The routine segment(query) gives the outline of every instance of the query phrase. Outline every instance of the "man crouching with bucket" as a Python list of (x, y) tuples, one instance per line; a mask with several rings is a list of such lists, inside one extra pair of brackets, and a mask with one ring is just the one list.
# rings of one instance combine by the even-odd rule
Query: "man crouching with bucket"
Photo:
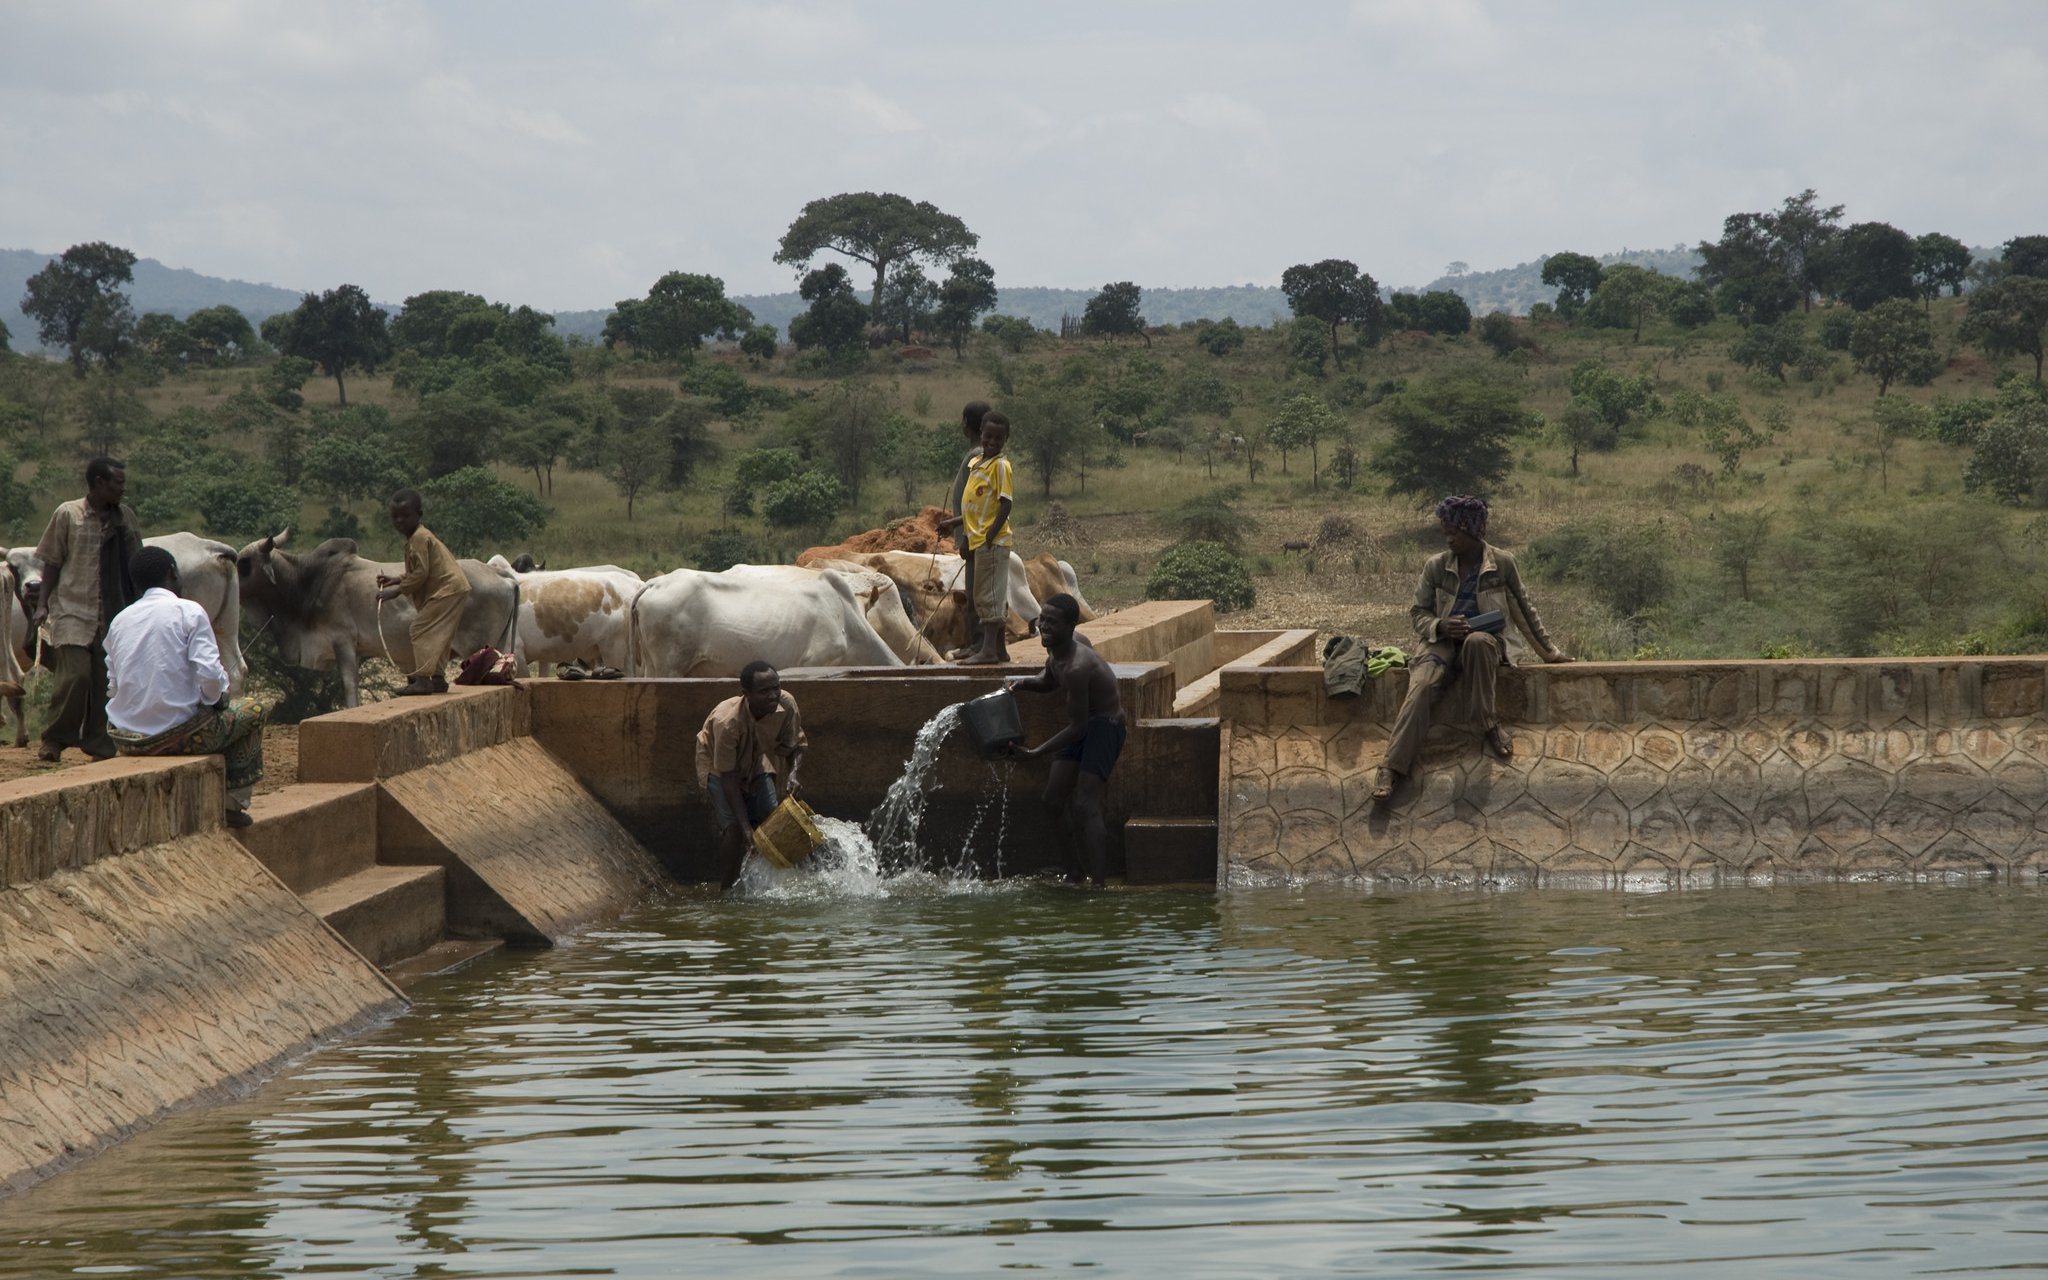
[(1443, 498), (1434, 509), (1448, 547), (1425, 563), (1411, 609), (1411, 622), (1424, 647), (1410, 662), (1407, 692), (1371, 795), (1375, 804), (1385, 804), (1413, 768), (1428, 732), (1435, 703), (1453, 689), (1463, 696), (1465, 717), (1480, 730), (1485, 748), (1503, 762), (1512, 758), (1513, 744), (1495, 716), (1497, 670), (1509, 661), (1503, 632), (1510, 618), (1546, 663), (1573, 661), (1552, 643), (1526, 593), (1512, 556), (1484, 541), (1489, 509), (1482, 498), (1461, 495)]
[(1043, 799), (1044, 805), (1064, 823), (1068, 837), (1069, 883), (1081, 883), (1084, 877), (1099, 887), (1106, 883), (1107, 837), (1102, 807), (1103, 792), (1126, 739), (1127, 727), (1114, 671), (1077, 632), (1080, 609), (1072, 594), (1060, 593), (1047, 597), (1038, 620), (1039, 634), (1049, 659), (1039, 676), (1007, 678), (1005, 687), (1014, 692), (1065, 692), (1069, 723), (1037, 747), (1015, 751), (1023, 758), (1054, 757)]
[(781, 689), (778, 672), (766, 661), (754, 660), (740, 671), (741, 693), (716, 705), (697, 735), (696, 768), (699, 784), (707, 793), (718, 835), (721, 887), (729, 889), (737, 881), (747, 856), (755, 851), (754, 831), (776, 808), (783, 795), (800, 795), (797, 771), (807, 745), (795, 699)]

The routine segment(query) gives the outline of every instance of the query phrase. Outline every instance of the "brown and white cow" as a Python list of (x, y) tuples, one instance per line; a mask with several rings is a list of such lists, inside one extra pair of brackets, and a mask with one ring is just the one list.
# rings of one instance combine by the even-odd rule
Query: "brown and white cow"
[[(290, 535), (290, 530), (245, 546), (236, 560), (241, 608), (251, 625), (274, 636), (283, 660), (311, 670), (338, 669), (348, 707), (359, 705), (359, 662), (364, 657), (384, 657), (404, 672), (415, 665), (409, 638), (414, 606), (403, 596), (380, 605), (376, 600), (376, 575), (401, 576), (404, 565), (361, 559), (353, 539), (329, 539), (301, 557), (282, 550)], [(516, 577), (469, 558), (457, 561), (472, 589), (453, 643), (454, 654), (461, 657), (487, 645), (518, 654), (514, 608)]]
[[(920, 633), (903, 601), (903, 589), (885, 574), (850, 560), (814, 560), (803, 570), (836, 573), (848, 577), (862, 603), (867, 621), (893, 652), (908, 665), (933, 665), (945, 661), (940, 651)], [(781, 569), (785, 566), (760, 566)]]
[(520, 571), (501, 556), (493, 556), (487, 565), (515, 575), (519, 590), (519, 638), (524, 661), (543, 667), (575, 661), (613, 667), (627, 675), (636, 675), (630, 624), (632, 604), (646, 584), (637, 573), (612, 565), (559, 570)]
[(1033, 597), (1041, 603), (1053, 595), (1064, 593), (1073, 596), (1080, 607), (1080, 620), (1084, 622), (1092, 620), (1097, 616), (1081, 594), (1076, 573), (1068, 562), (1059, 559), (1049, 552), (1044, 552), (1022, 562), (1028, 587)]
[[(919, 632), (943, 652), (978, 643), (979, 633), (972, 604), (965, 592), (965, 560), (950, 554), (888, 551), (853, 555), (845, 558), (886, 574), (903, 589), (908, 611)], [(1020, 560), (1013, 553), (1006, 635), (1014, 641), (1028, 637), (1039, 607), (1025, 582)]]

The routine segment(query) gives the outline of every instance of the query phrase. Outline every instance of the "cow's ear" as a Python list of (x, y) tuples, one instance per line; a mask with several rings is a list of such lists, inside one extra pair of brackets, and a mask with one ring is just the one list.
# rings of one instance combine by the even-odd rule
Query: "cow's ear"
[(965, 590), (955, 589), (949, 592), (956, 604), (964, 608), (971, 603)]

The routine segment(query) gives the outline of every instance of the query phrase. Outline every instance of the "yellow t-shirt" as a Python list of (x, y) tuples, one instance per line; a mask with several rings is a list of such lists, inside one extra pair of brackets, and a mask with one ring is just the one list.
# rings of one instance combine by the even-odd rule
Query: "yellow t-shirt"
[[(977, 549), (988, 543), (987, 533), (1000, 514), (1002, 500), (1013, 500), (1011, 463), (1007, 455), (999, 454), (989, 459), (977, 459), (970, 468), (962, 508), (969, 549)], [(996, 546), (1010, 546), (1012, 542), (1011, 523), (1006, 521), (992, 543)]]

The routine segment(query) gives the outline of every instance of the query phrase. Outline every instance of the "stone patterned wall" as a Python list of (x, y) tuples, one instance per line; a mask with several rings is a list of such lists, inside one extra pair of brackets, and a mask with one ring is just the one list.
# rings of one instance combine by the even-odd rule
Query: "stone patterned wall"
[(1373, 807), (1369, 794), (1405, 684), (1387, 680), (1357, 700), (1326, 701), (1319, 669), (1224, 672), (1220, 857), (1226, 884), (1325, 879), (1411, 883), (1664, 886), (1859, 877), (1940, 878), (1969, 875), (2035, 880), (2048, 862), (2048, 664), (2039, 661), (1950, 660), (1582, 665), (1503, 672), (1499, 703), (1517, 751), (1508, 765), (1486, 758), (1469, 731), (1436, 728), (1415, 775), (1386, 807)]
[(405, 1006), (400, 993), (220, 828), (217, 797), (210, 831), (168, 839), (0, 891), (0, 1190), (14, 1189), (110, 1145), (174, 1109), (263, 1077), (285, 1060)]

